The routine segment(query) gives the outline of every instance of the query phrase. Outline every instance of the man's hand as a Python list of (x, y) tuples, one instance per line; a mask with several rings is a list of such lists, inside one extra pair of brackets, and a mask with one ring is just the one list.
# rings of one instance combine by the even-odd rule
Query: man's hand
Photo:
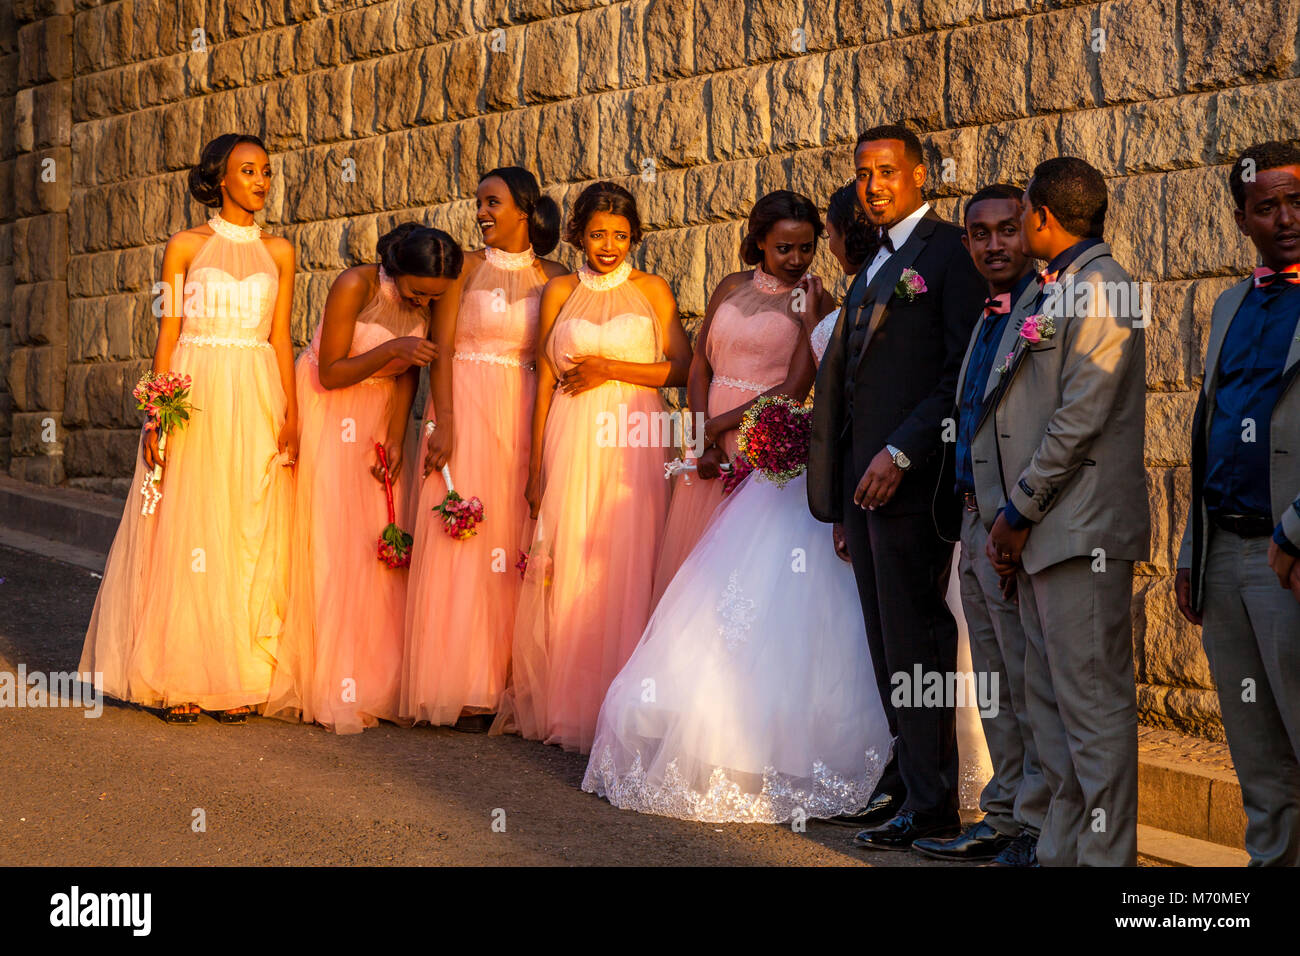
[(1280, 586), (1284, 589), (1289, 589), (1292, 569), (1296, 564), (1296, 559), (1280, 547), (1275, 540), (1270, 540), (1268, 554), (1268, 563), (1278, 578)]
[(1175, 581), (1175, 594), (1178, 607), (1183, 616), (1191, 623), (1198, 626), (1202, 624), (1202, 615), (1193, 609), (1191, 599), (1190, 568), (1181, 568), (1177, 570)]
[(849, 552), (843, 524), (837, 522), (832, 524), (832, 535), (834, 548), (835, 552), (840, 559), (846, 562), (851, 562), (851, 557)]
[(1004, 578), (1014, 573), (1021, 563), (1021, 555), (1029, 534), (1030, 528), (1017, 531), (1011, 528), (1003, 513), (999, 513), (986, 541), (986, 554), (1000, 577)]
[(887, 449), (881, 449), (871, 461), (867, 470), (863, 475), (854, 492), (853, 501), (860, 507), (872, 511), (888, 503), (895, 494), (903, 476), (903, 471), (896, 465)]
[(1003, 599), (1013, 604), (1018, 605), (1017, 581), (1018, 579), (1016, 573), (1010, 573), (1005, 576), (999, 577), (999, 588)]

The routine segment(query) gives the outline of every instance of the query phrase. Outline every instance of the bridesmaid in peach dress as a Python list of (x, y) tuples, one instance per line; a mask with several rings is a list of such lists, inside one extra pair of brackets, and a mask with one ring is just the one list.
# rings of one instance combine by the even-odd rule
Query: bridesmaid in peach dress
[[(152, 368), (191, 376), (189, 423), (170, 434), (160, 455), (158, 436), (146, 425), (130, 495), (106, 565), (79, 664), (103, 693), (162, 711), (168, 723), (194, 723), (201, 709), (224, 723), (239, 723), (266, 700), (284, 614), (289, 558), (288, 536), (298, 439), (290, 324), (295, 254), (288, 240), (262, 235), (253, 215), (263, 208), (272, 173), (267, 153), (257, 137), (227, 133), (207, 143), (188, 180), (194, 198), (219, 211), (204, 225), (172, 235), (163, 254), (160, 324)], [(139, 490), (159, 463), (164, 468), (155, 512), (144, 515)]]
[(447, 233), (405, 222), (380, 238), (377, 245), (379, 264), (357, 266), (344, 271), (332, 285), (321, 321), (308, 348), (299, 357), (296, 368), (301, 425), (289, 614), (265, 714), (317, 723), (340, 734), (358, 733), (382, 719), (397, 720), (407, 571), (404, 567), (388, 567), (378, 556), (378, 538), (388, 522), (384, 466), (375, 445), (382, 445), (396, 507), (410, 467), (402, 462), (406, 427), (420, 372), (437, 354), (429, 335), (430, 304), (447, 294), (462, 264), (462, 252)]
[(650, 616), (653, 567), (669, 503), (663, 469), (667, 452), (654, 425), (667, 412), (657, 388), (684, 384), (691, 350), (672, 293), (662, 278), (633, 269), (625, 258), (642, 233), (634, 199), (623, 187), (599, 181), (583, 191), (575, 205), (564, 239), (585, 252), (586, 263), (576, 272), (549, 281), (542, 293), (538, 336), (543, 343), (526, 495), (535, 524), (514, 631), (510, 682), (491, 732), (513, 731), (576, 751), (589, 752), (604, 692), (634, 648)]
[[(477, 219), (486, 248), (468, 254), (457, 285), (434, 308), (434, 334), (441, 354), (432, 369), (414, 527), (415, 541), (410, 574), (400, 708), (406, 718), (467, 731), (487, 731), (506, 682), (516, 607), (522, 582), (516, 569), (521, 541), (530, 522), (524, 491), (527, 482), (533, 406), (536, 395), (535, 351), (539, 302), (545, 282), (567, 271), (558, 263), (541, 258), (557, 246), (560, 210), (550, 198), (542, 195), (533, 174), (519, 167), (504, 167), (485, 173), (477, 187)], [(455, 488), (484, 502), (484, 519), (475, 536), (463, 541), (447, 536), (435, 509), (448, 493), (440, 468), (448, 466)]]
[(786, 395), (802, 403), (817, 371), (803, 331), (805, 318), (813, 324), (835, 307), (818, 277), (807, 274), (823, 227), (818, 209), (808, 198), (784, 189), (764, 195), (752, 208), (741, 250), (741, 259), (755, 269), (726, 276), (713, 292), (695, 347), (688, 383), (688, 404), (691, 409), (707, 409), (703, 438), (705, 449), (697, 461), (697, 471), (677, 476), (656, 573), (653, 597), (655, 604), (702, 534), (723, 496), (719, 466), (735, 458), (740, 419), (760, 396)]

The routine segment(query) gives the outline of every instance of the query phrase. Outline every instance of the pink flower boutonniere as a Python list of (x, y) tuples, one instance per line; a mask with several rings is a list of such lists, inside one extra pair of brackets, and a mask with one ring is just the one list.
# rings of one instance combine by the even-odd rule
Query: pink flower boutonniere
[(910, 268), (903, 270), (900, 278), (894, 289), (894, 295), (908, 302), (912, 301), (918, 296), (928, 291), (924, 278), (917, 272)]
[(1052, 316), (1043, 314), (1037, 314), (1027, 317), (1021, 324), (1018, 335), (1031, 345), (1038, 344), (1044, 340), (1053, 337), (1055, 333), (1054, 321)]

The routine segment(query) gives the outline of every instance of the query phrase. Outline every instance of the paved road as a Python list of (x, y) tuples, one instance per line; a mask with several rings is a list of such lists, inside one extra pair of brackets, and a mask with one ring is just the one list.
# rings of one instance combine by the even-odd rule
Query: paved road
[[(203, 717), (198, 725), (172, 728), (148, 712), (108, 701), (97, 719), (71, 708), (21, 709), (0, 706), (0, 766), (5, 767), (5, 784), (0, 790), (0, 865), (43, 863), (70, 865), (604, 864), (609, 865), (944, 865), (910, 853), (870, 854), (850, 846), (851, 831), (813, 821), (802, 834), (781, 826), (697, 824), (621, 811), (579, 789), (585, 758), (518, 738), (460, 734), (446, 729), (382, 727), (341, 738), (320, 729), (261, 718), (230, 728)], [(0, 546), (0, 669), (74, 670), (99, 579), (90, 571)], [(493, 813), (505, 810), (505, 832), (493, 832)], [(195, 832), (196, 811), (201, 811), (207, 830)]]

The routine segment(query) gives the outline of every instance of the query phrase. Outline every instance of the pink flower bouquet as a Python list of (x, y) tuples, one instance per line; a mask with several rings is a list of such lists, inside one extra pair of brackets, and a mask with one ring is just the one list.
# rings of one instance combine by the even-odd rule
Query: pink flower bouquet
[(441, 514), (445, 531), (452, 537), (463, 541), (476, 535), (476, 525), (484, 520), (484, 509), (481, 500), (476, 496), (466, 499), (455, 490), (448, 467), (444, 465), (441, 470), (448, 492), (443, 502), (431, 509)]

